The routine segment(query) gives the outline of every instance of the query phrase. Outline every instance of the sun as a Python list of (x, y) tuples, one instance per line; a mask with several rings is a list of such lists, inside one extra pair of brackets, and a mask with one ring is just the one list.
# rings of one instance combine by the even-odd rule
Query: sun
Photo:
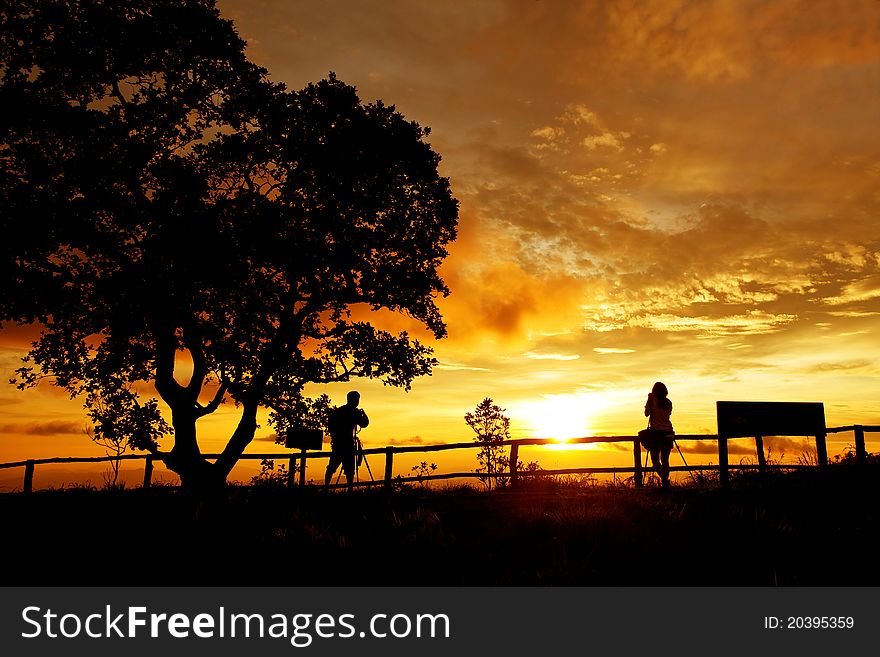
[(574, 394), (546, 395), (540, 400), (525, 402), (516, 409), (516, 415), (526, 423), (532, 436), (538, 438), (552, 438), (564, 442), (572, 438), (583, 437), (593, 435), (593, 426), (596, 414), (612, 405), (606, 397), (599, 393), (576, 393)]

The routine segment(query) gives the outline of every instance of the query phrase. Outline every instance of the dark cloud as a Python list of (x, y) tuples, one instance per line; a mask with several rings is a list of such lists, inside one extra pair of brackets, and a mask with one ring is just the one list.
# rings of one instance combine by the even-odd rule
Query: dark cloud
[[(770, 459), (781, 458), (785, 455), (792, 456), (798, 456), (807, 451), (815, 449), (815, 444), (808, 439), (799, 439), (779, 437), (765, 437), (764, 442), (765, 455)], [(728, 439), (728, 453), (732, 456), (750, 457), (757, 460), (756, 444), (753, 438)], [(704, 455), (718, 455), (718, 444), (714, 441), (680, 441), (679, 445), (683, 452)]]
[(0, 426), (0, 433), (12, 433), (37, 436), (54, 436), (61, 435), (82, 434), (86, 425), (82, 422), (76, 422), (61, 420), (56, 421), (24, 423), (16, 424), (7, 424)]
[(408, 437), (399, 439), (392, 441), (392, 444), (401, 446), (408, 445), (421, 445), (426, 443), (425, 439), (421, 436), (416, 435)]
[[(684, 453), (704, 455), (718, 455), (718, 443), (714, 441), (679, 441), (679, 445)], [(743, 440), (738, 440), (734, 441), (728, 441), (728, 453), (731, 455), (748, 455), (755, 456), (756, 452), (753, 443), (751, 447)]]
[(858, 359), (856, 360), (841, 362), (825, 362), (819, 363), (807, 369), (806, 373), (821, 373), (859, 370), (875, 366), (875, 361), (864, 359)]

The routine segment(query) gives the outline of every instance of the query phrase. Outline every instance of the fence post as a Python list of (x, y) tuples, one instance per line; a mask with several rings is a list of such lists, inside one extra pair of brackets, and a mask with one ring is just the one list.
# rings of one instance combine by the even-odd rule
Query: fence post
[(641, 461), (641, 451), (639, 439), (637, 437), (634, 441), (633, 453), (634, 459), (634, 485), (638, 488), (642, 487), (643, 483), (643, 477)]
[(727, 442), (727, 438), (719, 435), (718, 440), (719, 464), (719, 480), (722, 487), (726, 487), (729, 482), (728, 446)]
[(518, 444), (514, 442), (511, 446), (509, 461), (511, 485), (512, 488), (516, 486), (518, 482), (517, 469), (518, 471)]
[(866, 448), (864, 427), (861, 425), (856, 425), (854, 428), (856, 455), (856, 464), (860, 466), (867, 464), (867, 452)]
[(35, 464), (33, 460), (28, 460), (25, 465), (24, 484), (24, 493), (31, 493), (33, 488), (33, 478), (34, 474)]
[(145, 465), (143, 481), (142, 488), (150, 488), (154, 464), (152, 455), (148, 455), (145, 459)]
[(766, 459), (764, 451), (763, 436), (755, 436), (757, 457), (758, 460), (759, 472), (766, 472)]
[(819, 469), (822, 469), (826, 467), (828, 463), (826, 440), (826, 433), (821, 433), (816, 435), (816, 442), (817, 460)]
[(299, 471), (299, 483), (300, 487), (305, 486), (306, 480), (306, 453), (307, 451), (305, 447), (303, 447), (300, 454)]
[(391, 490), (393, 467), (393, 460), (394, 446), (386, 446), (385, 451), (385, 462), (384, 485), (385, 490)]

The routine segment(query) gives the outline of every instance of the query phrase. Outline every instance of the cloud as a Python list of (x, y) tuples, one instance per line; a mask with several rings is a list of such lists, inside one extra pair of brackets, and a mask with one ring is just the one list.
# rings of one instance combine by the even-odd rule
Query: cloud
[(562, 123), (577, 126), (582, 125), (600, 130), (605, 130), (605, 124), (600, 119), (597, 114), (586, 106), (581, 104), (574, 104), (568, 106), (558, 120)]
[(819, 363), (810, 367), (805, 370), (807, 374), (815, 374), (832, 372), (849, 371), (863, 369), (871, 367), (875, 365), (875, 361), (864, 359), (858, 359), (842, 362), (825, 362)]
[(775, 6), (759, 3), (732, 3), (716, 0), (697, 3), (662, 0), (611, 3), (608, 7), (609, 40), (621, 43), (620, 57), (645, 66), (651, 71), (668, 72), (680, 71), (690, 80), (706, 83), (733, 83), (765, 72), (766, 67), (782, 64), (786, 69), (807, 66), (824, 69), (835, 66), (876, 61), (880, 53), (876, 40), (876, 28), (880, 15), (874, 3), (848, 2), (843, 12), (835, 5), (801, 0)]
[[(678, 445), (684, 454), (697, 455), (718, 456), (718, 443), (714, 441), (701, 441), (679, 440)], [(750, 445), (747, 439), (728, 440), (728, 454), (731, 456), (740, 456), (757, 458), (755, 445), (753, 439)], [(632, 449), (631, 444), (617, 443), (613, 443), (604, 448), (608, 449), (612, 449), (624, 452), (631, 452)], [(765, 453), (767, 443), (765, 441)]]
[(488, 372), (492, 371), (491, 369), (483, 367), (478, 367), (450, 361), (441, 361), (435, 368), (436, 370), (457, 371)]
[(880, 276), (874, 276), (846, 284), (839, 295), (823, 299), (824, 304), (835, 306), (871, 301), (876, 299), (880, 299)]
[[(735, 315), (729, 315), (730, 301), (720, 302), (716, 294), (722, 291), (718, 288), (696, 288), (673, 283), (664, 288), (657, 288), (645, 290), (631, 287), (618, 295), (612, 292), (597, 302), (584, 305), (585, 315), (584, 327), (588, 330), (598, 332), (614, 331), (637, 327), (666, 332), (688, 332), (703, 336), (755, 335), (776, 332), (798, 319), (796, 315), (785, 313), (772, 313), (757, 309), (750, 309)], [(690, 305), (698, 307), (703, 313), (690, 315), (668, 311)], [(616, 297), (616, 304), (610, 300)]]
[(859, 318), (872, 317), (880, 315), (880, 311), (832, 311), (827, 314), (834, 317), (853, 318)]
[[(711, 441), (679, 441), (679, 445), (684, 453), (704, 455), (718, 455), (718, 446), (717, 442)], [(728, 453), (732, 455), (744, 455), (746, 454), (755, 455), (755, 447), (749, 448), (740, 441), (728, 441)]]
[(581, 356), (577, 354), (538, 353), (530, 351), (523, 354), (526, 358), (534, 360), (548, 360), (567, 361), (578, 360)]
[(534, 137), (541, 139), (546, 142), (540, 146), (546, 147), (551, 146), (553, 142), (557, 141), (565, 136), (565, 129), (561, 127), (546, 126), (544, 127), (535, 129), (530, 134)]
[[(744, 315), (721, 317), (693, 316), (681, 316), (669, 314), (647, 315), (628, 318), (620, 327), (643, 327), (665, 332), (691, 332), (704, 336), (723, 336), (764, 334), (777, 331), (794, 320), (796, 316), (788, 315), (773, 315), (759, 311), (750, 311)], [(601, 324), (602, 328), (607, 329), (607, 325)]]
[(425, 444), (425, 440), (422, 436), (418, 435), (408, 437), (399, 439), (392, 441), (392, 444), (397, 445), (420, 445)]
[(849, 269), (856, 270), (861, 270), (869, 263), (873, 261), (877, 262), (878, 254), (872, 253), (863, 245), (847, 243), (838, 246), (837, 249), (823, 254), (823, 256), (828, 262), (842, 265)]
[(615, 134), (610, 132), (605, 132), (601, 134), (586, 137), (580, 142), (589, 150), (594, 150), (601, 147), (608, 147), (621, 152), (624, 148), (621, 142), (621, 138), (625, 138), (629, 135), (626, 133), (619, 133)]
[[(703, 455), (718, 455), (718, 446), (717, 442), (700, 441), (680, 441), (680, 447), (684, 453)], [(728, 454), (731, 456), (750, 456), (757, 459), (756, 450), (753, 439), (751, 445), (747, 442), (747, 438), (742, 440), (728, 440)]]
[(37, 436), (50, 436), (82, 434), (86, 423), (61, 420), (56, 421), (23, 423), (15, 424), (7, 424), (0, 426), (0, 433), (7, 433)]
[(489, 261), (453, 271), (448, 278), (454, 294), (438, 303), (450, 324), (450, 338), (455, 341), (478, 341), (487, 335), (510, 343), (529, 344), (529, 334), (565, 330), (579, 323), (581, 313), (578, 302), (583, 298), (585, 283), (572, 276), (556, 273), (546, 274), (530, 273), (522, 266), (513, 262)]
[[(771, 459), (780, 459), (787, 454), (798, 456), (805, 452), (815, 448), (815, 443), (807, 438), (765, 437), (763, 438), (765, 456)], [(733, 456), (751, 457), (757, 462), (757, 453), (754, 439), (728, 439), (728, 453)], [(713, 441), (680, 441), (682, 452), (703, 455), (718, 455), (718, 443)]]

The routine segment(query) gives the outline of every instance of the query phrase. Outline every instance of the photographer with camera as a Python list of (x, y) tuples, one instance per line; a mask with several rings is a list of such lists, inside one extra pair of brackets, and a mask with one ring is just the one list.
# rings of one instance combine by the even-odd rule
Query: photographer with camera
[(325, 489), (327, 489), (337, 468), (341, 465), (346, 478), (349, 492), (353, 490), (353, 480), (355, 469), (356, 454), (359, 442), (356, 435), (359, 428), (368, 426), (369, 420), (364, 410), (358, 407), (361, 395), (356, 391), (350, 391), (347, 396), (347, 403), (332, 410), (328, 418), (328, 427), (331, 437), (331, 456), (325, 474)]
[(672, 411), (672, 402), (668, 398), (668, 389), (662, 382), (656, 382), (648, 395), (644, 411), (645, 416), (649, 418), (649, 428), (639, 432), (640, 443), (650, 454), (653, 467), (660, 477), (662, 488), (666, 490), (669, 486), (669, 458), (675, 439), (675, 434), (670, 418)]

